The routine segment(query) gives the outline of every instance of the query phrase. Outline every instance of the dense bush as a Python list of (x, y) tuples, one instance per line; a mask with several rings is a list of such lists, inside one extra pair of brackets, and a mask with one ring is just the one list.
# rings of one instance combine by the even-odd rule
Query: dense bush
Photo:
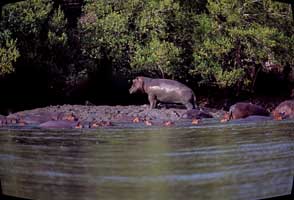
[(30, 80), (32, 76), (46, 77), (47, 87), (56, 91), (63, 87), (67, 90), (69, 86), (74, 87), (85, 80), (93, 74), (100, 74), (96, 78), (110, 76), (129, 78), (139, 74), (189, 81), (193, 88), (197, 86), (204, 88), (232, 89), (242, 91), (253, 91), (260, 72), (269, 73), (275, 71), (279, 77), (282, 73), (290, 73), (294, 63), (294, 32), (290, 6), (269, 0), (223, 0), (219, 1), (209, 0), (198, 0), (194, 1), (180, 0), (84, 0), (81, 16), (77, 15), (79, 23), (73, 27), (69, 27), (67, 18), (57, 1), (47, 0), (28, 0), (16, 3), (8, 4), (2, 8), (0, 24), (0, 77), (12, 72), (28, 72), (20, 75)]
[(109, 1), (99, 0), (97, 1), (86, 1), (83, 15), (80, 21), (81, 44), (85, 54), (95, 59), (109, 59), (115, 71), (126, 71), (130, 74), (135, 73), (150, 73), (159, 76), (176, 78), (201, 77), (200, 84), (224, 88), (238, 87), (238, 89), (245, 90), (253, 88), (257, 73), (256, 66), (261, 66), (264, 70), (267, 66), (266, 63), (272, 65), (279, 64), (281, 68), (286, 65), (293, 65), (293, 23), (289, 6), (267, 0), (263, 1), (240, 0), (228, 0), (218, 1), (208, 0), (202, 10), (195, 9), (202, 6), (204, 1), (199, 1), (193, 4), (194, 8), (188, 7), (185, 1), (168, 0), (160, 1)]
[(16, 47), (16, 40), (12, 39), (8, 30), (3, 30), (3, 32), (0, 32), (0, 76), (2, 76), (6, 74), (8, 74), (14, 71), (13, 63), (16, 62), (16, 61), (19, 56), (19, 52)]
[[(9, 34), (3, 34), (0, 30), (1, 46), (1, 74), (15, 70), (18, 77), (23, 76), (20, 80), (16, 79), (15, 81), (22, 81), (31, 82), (35, 80), (42, 81), (47, 87), (42, 89), (56, 90), (52, 92), (62, 93), (67, 80), (77, 75), (87, 64), (81, 67), (80, 63), (87, 63), (80, 53), (78, 43), (74, 36), (74, 29), (69, 29), (67, 20), (60, 6), (51, 0), (28, 0), (6, 5), (3, 7), (1, 16), (0, 29)], [(6, 40), (2, 42), (2, 37)]]
[(281, 68), (287, 64), (293, 65), (293, 46), (294, 42), (293, 33), (293, 22), (291, 19), (290, 7), (280, 6), (268, 0), (260, 1), (254, 1), (246, 0), (240, 1), (234, 0), (218, 1), (208, 0), (207, 5), (208, 13), (200, 14), (197, 19), (198, 25), (195, 26), (197, 35), (195, 38), (195, 46), (193, 54), (194, 58), (194, 69), (191, 70), (192, 73), (198, 73), (202, 75), (204, 81), (208, 84), (215, 82), (219, 87), (232, 87), (237, 86), (246, 89), (252, 88), (256, 74), (255, 66), (261, 66), (266, 69), (266, 63), (275, 64), (281, 64)]

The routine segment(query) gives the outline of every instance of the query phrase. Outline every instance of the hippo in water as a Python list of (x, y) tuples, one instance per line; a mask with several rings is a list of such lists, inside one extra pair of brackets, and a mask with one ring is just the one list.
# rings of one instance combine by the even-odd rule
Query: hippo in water
[(294, 118), (294, 100), (288, 100), (284, 101), (277, 106), (272, 112), (273, 117), (278, 120), (279, 119), (290, 118)]
[(191, 109), (195, 109), (196, 99), (194, 92), (191, 89), (185, 85), (177, 81), (166, 79), (154, 79), (146, 77), (140, 76), (134, 79), (131, 87), (129, 90), (130, 94), (140, 91), (147, 94), (150, 105), (150, 109), (155, 108), (158, 101), (160, 102), (169, 103), (180, 103), (184, 105), (189, 110)]
[(2, 126), (6, 124), (6, 117), (2, 115), (0, 115), (0, 126)]
[(245, 118), (252, 115), (263, 116), (269, 116), (269, 112), (264, 108), (258, 105), (257, 105), (250, 103), (240, 102), (231, 106), (228, 113), (225, 114), (224, 119), (228, 120), (235, 119)]
[(234, 123), (252, 123), (261, 122), (268, 121), (274, 119), (270, 116), (266, 116), (256, 115), (251, 115), (249, 116), (244, 118), (240, 118), (232, 121)]
[(51, 128), (56, 129), (60, 129), (73, 128), (77, 127), (79, 123), (75, 121), (63, 120), (51, 120), (40, 124), (39, 127), (41, 128), (45, 128), (49, 129)]

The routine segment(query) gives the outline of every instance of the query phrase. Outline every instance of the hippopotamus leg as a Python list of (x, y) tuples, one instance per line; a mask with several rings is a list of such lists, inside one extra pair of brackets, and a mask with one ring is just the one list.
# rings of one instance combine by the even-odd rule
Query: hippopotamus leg
[(157, 100), (155, 95), (153, 95), (149, 94), (148, 97), (148, 98), (150, 105), (150, 109), (156, 108), (156, 106)]
[(188, 110), (190, 110), (195, 109), (195, 105), (193, 103), (189, 102), (184, 102), (186, 103), (183, 103)]

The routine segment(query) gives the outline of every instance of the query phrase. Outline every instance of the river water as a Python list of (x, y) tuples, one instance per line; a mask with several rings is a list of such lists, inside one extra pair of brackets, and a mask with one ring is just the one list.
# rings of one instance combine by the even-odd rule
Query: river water
[(167, 200), (172, 199), (226, 199), (251, 199), (259, 199), (290, 194), (292, 186), (294, 171), (294, 121), (271, 121), (263, 122), (222, 124), (212, 121), (196, 126), (184, 124), (178, 127), (164, 128), (155, 127), (151, 128), (136, 127), (103, 129), (93, 131), (69, 130), (64, 131), (18, 130), (0, 130), (0, 176), (3, 194), (33, 199), (134, 199), (138, 200), (153, 199)]

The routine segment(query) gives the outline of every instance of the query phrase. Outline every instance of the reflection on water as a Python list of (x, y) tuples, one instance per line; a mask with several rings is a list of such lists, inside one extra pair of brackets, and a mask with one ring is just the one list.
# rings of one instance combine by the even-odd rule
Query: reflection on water
[(203, 126), (175, 128), (131, 128), (123, 130), (119, 129), (107, 129), (94, 131), (69, 131), (59, 132), (55, 131), (43, 132), (39, 130), (30, 131), (0, 130), (0, 175), (4, 194), (34, 199), (89, 199), (221, 199), (258, 199), (287, 194), (291, 192), (294, 163), (294, 121), (271, 122), (244, 124), (226, 124), (208, 123)]

